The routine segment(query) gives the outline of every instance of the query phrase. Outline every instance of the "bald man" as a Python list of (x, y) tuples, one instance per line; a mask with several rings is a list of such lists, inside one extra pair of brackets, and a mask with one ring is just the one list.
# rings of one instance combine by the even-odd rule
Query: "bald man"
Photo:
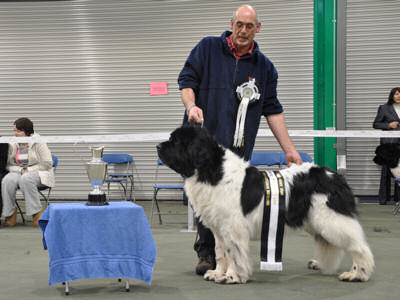
[[(186, 109), (184, 124), (202, 124), (220, 144), (230, 149), (248, 161), (251, 156), (262, 115), (265, 117), (271, 130), (285, 153), (288, 161), (289, 166), (292, 162), (301, 165), (302, 161), (288, 134), (282, 107), (277, 97), (277, 84), (278, 74), (272, 63), (259, 49), (258, 45), (254, 40), (255, 34), (260, 32), (261, 26), (255, 9), (249, 5), (242, 5), (234, 13), (230, 23), (230, 31), (226, 31), (219, 37), (207, 37), (203, 39), (194, 47), (186, 61), (178, 79), (182, 101)], [(202, 275), (208, 270), (215, 268), (215, 241), (211, 231), (198, 222), (198, 239), (195, 243), (194, 248), (198, 255), (199, 261), (195, 269), (197, 274)], [(251, 88), (251, 93), (244, 92), (244, 87)], [(245, 105), (247, 113), (240, 115)], [(239, 125), (239, 119), (243, 119), (243, 125)]]

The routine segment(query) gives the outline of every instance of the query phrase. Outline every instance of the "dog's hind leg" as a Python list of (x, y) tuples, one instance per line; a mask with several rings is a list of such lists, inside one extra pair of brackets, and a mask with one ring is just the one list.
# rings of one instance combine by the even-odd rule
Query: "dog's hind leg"
[(351, 255), (353, 260), (353, 264), (349, 272), (345, 272), (341, 274), (338, 278), (342, 281), (368, 281), (373, 271), (374, 267), (374, 260), (373, 255), (365, 239), (365, 236), (361, 226), (357, 220), (352, 219), (348, 218), (349, 222), (346, 234), (347, 234), (346, 240), (349, 241), (344, 243), (344, 249)]
[(319, 256), (320, 262), (310, 265), (320, 268), (323, 273), (332, 273), (339, 263), (341, 256), (341, 249), (347, 251), (352, 257), (353, 261), (353, 265), (350, 271), (344, 273), (339, 276), (339, 280), (346, 281), (367, 281), (369, 278), (374, 268), (374, 260), (370, 249), (365, 239), (364, 233), (357, 219), (337, 213), (332, 210), (325, 205), (315, 208), (319, 205), (315, 203), (314, 208), (310, 215), (309, 221), (313, 231), (317, 237), (317, 244), (319, 248)]
[(318, 235), (314, 235), (315, 245), (315, 251), (316, 259), (313, 259), (308, 262), (308, 269), (321, 270), (325, 274), (331, 274), (335, 272), (339, 266), (343, 256), (343, 250), (337, 247), (325, 240), (322, 236)]

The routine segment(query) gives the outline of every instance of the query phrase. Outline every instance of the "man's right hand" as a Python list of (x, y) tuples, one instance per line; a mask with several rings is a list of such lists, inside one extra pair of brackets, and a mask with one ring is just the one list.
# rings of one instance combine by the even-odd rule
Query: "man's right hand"
[(202, 123), (204, 122), (203, 113), (202, 109), (196, 106), (195, 106), (191, 108), (188, 113), (188, 121), (191, 123)]

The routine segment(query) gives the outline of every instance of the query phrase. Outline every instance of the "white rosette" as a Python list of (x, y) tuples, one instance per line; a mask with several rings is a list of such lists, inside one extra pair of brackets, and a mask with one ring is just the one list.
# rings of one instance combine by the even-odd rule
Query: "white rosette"
[(236, 92), (238, 96), (241, 101), (239, 105), (237, 116), (235, 133), (234, 138), (233, 147), (242, 147), (242, 142), (244, 138), (244, 133), (245, 121), (249, 104), (251, 104), (259, 100), (260, 95), (257, 87), (255, 83), (255, 79), (252, 79), (244, 83), (237, 87)]

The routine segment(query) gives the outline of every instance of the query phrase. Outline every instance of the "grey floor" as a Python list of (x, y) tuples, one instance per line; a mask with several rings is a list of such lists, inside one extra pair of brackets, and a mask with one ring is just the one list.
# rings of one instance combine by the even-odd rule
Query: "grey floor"
[[(79, 280), (70, 283), (70, 295), (66, 297), (64, 287), (60, 284), (48, 286), (48, 253), (42, 249), (41, 230), (32, 227), (32, 221), (25, 224), (20, 222), (13, 228), (0, 228), (0, 299), (109, 299), (219, 299), (379, 299), (383, 300), (400, 299), (400, 214), (392, 215), (393, 205), (380, 206), (375, 204), (358, 204), (360, 219), (375, 257), (376, 269), (370, 281), (365, 283), (353, 283), (339, 282), (335, 276), (322, 275), (306, 268), (306, 263), (313, 253), (312, 239), (303, 232), (291, 232), (285, 236), (282, 272), (267, 272), (259, 270), (259, 241), (251, 244), (254, 268), (254, 273), (248, 284), (227, 286), (205, 281), (193, 272), (197, 259), (192, 249), (196, 233), (183, 233), (179, 230), (186, 228), (186, 225), (160, 225), (153, 219), (152, 231), (157, 247), (157, 256), (151, 285), (137, 280), (130, 280), (131, 292), (124, 292), (124, 284), (108, 278)], [(179, 202), (171, 203), (165, 202), (161, 204), (164, 210), (183, 211), (187, 208)], [(347, 255), (341, 265), (338, 274), (351, 268), (351, 260)], [(136, 202), (143, 206), (148, 216), (150, 211), (150, 201)], [(184, 216), (167, 216), (176, 220), (186, 221)]]

